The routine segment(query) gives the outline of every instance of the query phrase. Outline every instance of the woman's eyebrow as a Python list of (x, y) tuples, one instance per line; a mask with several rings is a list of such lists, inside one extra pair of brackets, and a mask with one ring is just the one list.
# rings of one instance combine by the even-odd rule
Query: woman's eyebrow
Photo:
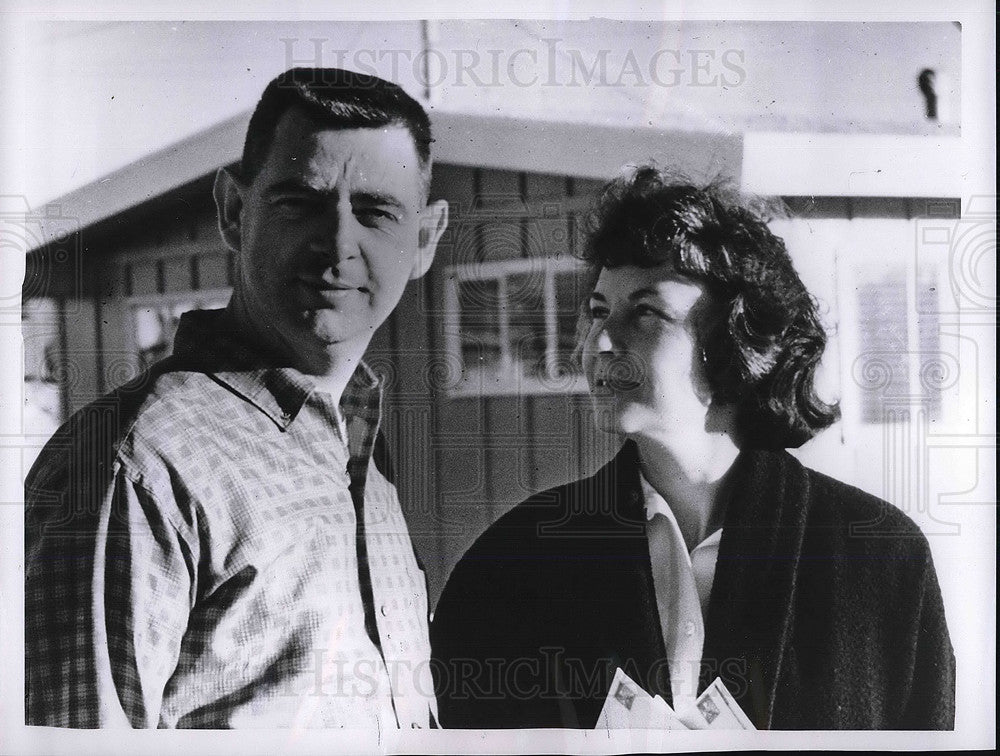
[(657, 309), (658, 309), (671, 318), (682, 318), (684, 314), (683, 310), (678, 308), (675, 302), (670, 298), (664, 296), (662, 292), (654, 288), (649, 287), (645, 287), (631, 293), (628, 298), (630, 302), (634, 303), (640, 300), (648, 297), (656, 301), (654, 303)]
[(662, 298), (659, 291), (654, 288), (649, 287), (645, 287), (632, 292), (627, 299), (634, 301), (647, 296), (652, 296), (658, 298)]

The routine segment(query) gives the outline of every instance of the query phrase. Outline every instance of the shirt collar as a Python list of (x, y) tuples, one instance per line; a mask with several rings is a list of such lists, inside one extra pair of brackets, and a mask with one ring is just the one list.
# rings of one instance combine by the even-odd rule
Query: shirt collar
[[(680, 536), (680, 530), (674, 514), (663, 496), (654, 488), (640, 471), (639, 476), (645, 504), (645, 511), (647, 520), (651, 520), (658, 514), (663, 515), (675, 530), (679, 538), (679, 542), (683, 544), (683, 540)], [(696, 550), (718, 544), (721, 538), (722, 528), (719, 528), (708, 536), (691, 550), (692, 555)]]
[[(225, 310), (196, 310), (182, 314), (175, 338), (173, 356), (183, 367), (205, 372), (264, 413), (282, 429), (287, 429), (315, 389), (315, 383), (310, 378), (296, 369), (278, 364), (247, 341), (240, 329)], [(350, 379), (340, 403), (346, 417), (363, 414), (370, 420), (379, 418), (383, 381), (362, 361)]]

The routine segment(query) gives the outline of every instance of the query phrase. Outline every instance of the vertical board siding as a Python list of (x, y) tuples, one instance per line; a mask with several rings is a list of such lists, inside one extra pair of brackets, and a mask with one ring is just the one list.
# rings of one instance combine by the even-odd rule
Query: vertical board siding
[(224, 288), (230, 285), (228, 273), (228, 264), (227, 255), (222, 249), (214, 254), (201, 254), (196, 257), (199, 287), (203, 289), (215, 289)]
[(67, 325), (68, 313), (68, 298), (63, 295), (56, 295), (55, 299), (57, 306), (58, 340), (53, 359), (58, 371), (57, 376), (60, 386), (60, 405), (61, 419), (65, 420), (72, 413), (69, 388), (72, 380), (68, 356), (68, 329)]
[(131, 278), (130, 287), (133, 296), (148, 295), (160, 293), (160, 280), (161, 260), (155, 257), (151, 258), (147, 256), (135, 260), (130, 267)]
[(131, 280), (131, 266), (123, 256), (109, 256), (100, 261), (100, 287), (98, 292), (100, 311), (99, 327), (104, 361), (104, 369), (99, 392), (103, 394), (131, 380), (138, 372), (138, 358), (131, 346), (127, 333), (132, 326), (126, 300)]
[(160, 260), (162, 272), (163, 292), (171, 294), (189, 292), (195, 288), (192, 278), (192, 271), (190, 258), (186, 256), (173, 256)]
[[(402, 479), (400, 491), (415, 540), (427, 564), (433, 603), (436, 599), (452, 566), (477, 536), (503, 512), (532, 493), (577, 477), (581, 469), (593, 469), (593, 452), (583, 466), (578, 462), (581, 452), (580, 398), (554, 395), (449, 397), (447, 383), (457, 381), (459, 366), (450, 364), (444, 348), (444, 286), (449, 265), (519, 258), (561, 257), (577, 250), (579, 203), (566, 203), (582, 183), (588, 189), (593, 182), (575, 182), (565, 177), (442, 165), (435, 168), (431, 197), (448, 199), (451, 221), (428, 277), (410, 286), (419, 296), (408, 291), (386, 329), (392, 334), (387, 354), (379, 354), (378, 336), (369, 351), (369, 359), (378, 356), (406, 389), (387, 396), (387, 430)], [(426, 472), (422, 481), (405, 467)], [(424, 417), (430, 425), (426, 434), (423, 429)], [(575, 309), (576, 303), (561, 303)]]
[(429, 574), (428, 581), (439, 581), (438, 503), (433, 488), (433, 462), (427, 454), (432, 442), (435, 397), (432, 392), (433, 374), (428, 370), (433, 357), (429, 344), (429, 328), (421, 281), (417, 280), (409, 283), (394, 313), (379, 331), (368, 351), (367, 360), (372, 367), (387, 378), (383, 420), (394, 466), (397, 489), (415, 548)]
[(486, 419), (485, 436), (479, 441), (486, 450), (488, 475), (486, 490), (491, 519), (494, 520), (510, 507), (532, 493), (531, 489), (526, 489), (522, 483), (527, 477), (525, 468), (530, 467), (530, 462), (526, 465), (523, 453), (531, 442), (519, 433), (530, 397), (509, 396), (493, 396), (485, 398)]
[(522, 241), (522, 224), (523, 210), (522, 181), (518, 173), (509, 171), (481, 170), (478, 185), (479, 193), (474, 201), (478, 232), (476, 248), (468, 250), (474, 261), (499, 260), (518, 258), (524, 256)]
[(64, 320), (66, 351), (65, 350), (66, 380), (65, 387), (67, 408), (69, 415), (78, 410), (99, 396), (100, 361), (98, 355), (98, 341), (95, 328), (96, 318), (96, 307), (93, 299), (80, 299), (76, 304), (76, 313)]
[[(568, 482), (578, 477), (576, 462), (580, 452), (580, 441), (576, 419), (578, 397), (554, 394), (550, 395), (532, 395), (525, 397), (526, 413), (517, 431), (523, 440), (530, 474), (524, 477), (519, 488), (530, 486), (530, 491), (522, 492), (522, 496)], [(540, 174), (525, 174), (525, 200), (532, 210), (530, 222), (537, 232), (531, 237), (541, 241), (537, 249), (527, 250), (532, 256), (549, 257), (569, 257), (573, 252), (572, 240), (574, 208), (567, 202), (571, 197), (572, 184), (566, 177)], [(567, 308), (575, 313), (579, 302), (560, 302), (556, 303), (560, 309)]]
[[(486, 402), (480, 397), (448, 397), (448, 380), (458, 381), (460, 366), (445, 363), (431, 390), (435, 408), (431, 443), (427, 453), (431, 456), (434, 479), (430, 494), (435, 499), (438, 524), (437, 550), (439, 561), (430, 577), (431, 602), (433, 606), (456, 559), (493, 520), (492, 505), (488, 489), (492, 476), (492, 454), (483, 441), (487, 436)], [(435, 167), (431, 195), (433, 199), (444, 198), (449, 202), (449, 226), (439, 244), (436, 259), (427, 277), (418, 283), (427, 291), (424, 302), (430, 324), (428, 349), (438, 359), (445, 359), (444, 312), (446, 270), (450, 265), (477, 262), (482, 241), (478, 204), (484, 182), (490, 186), (489, 172), (466, 167), (444, 165)], [(508, 178), (505, 185), (516, 188), (516, 182)]]
[[(460, 379), (460, 367), (446, 354), (443, 304), (448, 265), (518, 258), (560, 257), (578, 254), (582, 248), (586, 210), (602, 183), (594, 180), (438, 164), (434, 171), (431, 196), (449, 200), (450, 222), (428, 276), (410, 283), (396, 312), (373, 336), (366, 358), (386, 378), (385, 425), (404, 511), (417, 549), (426, 568), (433, 606), (454, 563), (481, 532), (508, 508), (533, 493), (592, 473), (615, 452), (617, 440), (594, 432), (589, 397), (582, 395), (449, 396), (449, 388)], [(80, 271), (51, 271), (46, 288), (30, 295), (55, 297), (60, 304), (57, 363), (62, 366), (64, 410), (72, 411), (132, 377), (137, 365), (128, 333), (132, 326), (127, 297), (231, 287), (236, 261), (219, 240), (210, 192), (193, 205), (194, 219), (174, 211), (128, 218), (88, 253), (85, 278)], [(822, 197), (790, 199), (789, 230), (812, 219), (909, 218), (930, 214), (933, 200), (878, 199)], [(575, 309), (578, 302), (558, 304)]]
[[(535, 492), (579, 477), (581, 449), (580, 397), (553, 395), (454, 397), (440, 391), (436, 403), (437, 425), (437, 490), (442, 512), (454, 512), (459, 526), (442, 531), (440, 542), (441, 573), (445, 575), (481, 532), (512, 506)], [(443, 301), (443, 278), (446, 265), (519, 258), (563, 257), (574, 253), (579, 201), (570, 203), (575, 184), (561, 176), (449, 167), (436, 173), (435, 188), (453, 204), (453, 244), (445, 247), (432, 275), (437, 279), (437, 302)], [(437, 355), (443, 351), (443, 325), (440, 317), (429, 323), (438, 340)], [(443, 582), (432, 586), (432, 602), (443, 587)], [(593, 453), (581, 467), (588, 470), (594, 467)], [(575, 310), (577, 303), (560, 303)]]

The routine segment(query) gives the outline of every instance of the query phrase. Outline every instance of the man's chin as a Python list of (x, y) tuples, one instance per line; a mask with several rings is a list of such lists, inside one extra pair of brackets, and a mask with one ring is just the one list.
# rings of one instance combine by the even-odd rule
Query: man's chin
[(337, 361), (347, 357), (359, 358), (364, 352), (370, 340), (373, 329), (350, 327), (342, 321), (338, 323), (325, 319), (298, 323), (293, 329), (285, 333), (283, 349), (297, 362), (303, 362), (309, 365), (313, 371), (322, 372), (332, 366), (331, 360)]
[(346, 317), (334, 311), (324, 310), (314, 314), (309, 327), (311, 338), (320, 344), (333, 346), (348, 343), (357, 342), (365, 338), (369, 339), (374, 332), (374, 328), (368, 328), (359, 319)]

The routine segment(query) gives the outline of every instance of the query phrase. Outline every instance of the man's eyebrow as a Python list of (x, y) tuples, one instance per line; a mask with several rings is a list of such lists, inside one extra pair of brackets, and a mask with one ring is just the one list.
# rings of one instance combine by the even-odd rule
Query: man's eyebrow
[(275, 195), (287, 193), (310, 194), (322, 194), (322, 192), (314, 187), (312, 187), (298, 179), (286, 179), (270, 186), (264, 192), (269, 195)]
[(352, 193), (351, 198), (352, 204), (356, 204), (364, 206), (390, 206), (402, 209), (405, 208), (405, 204), (394, 195), (382, 192), (364, 191)]
[[(313, 195), (319, 197), (327, 196), (331, 193), (312, 186), (298, 179), (286, 179), (268, 187), (265, 191), (265, 195), (272, 196), (287, 194), (294, 194)], [(405, 208), (405, 203), (390, 193), (372, 191), (361, 191), (351, 194), (351, 200), (353, 204), (364, 206), (388, 206), (401, 209)]]

